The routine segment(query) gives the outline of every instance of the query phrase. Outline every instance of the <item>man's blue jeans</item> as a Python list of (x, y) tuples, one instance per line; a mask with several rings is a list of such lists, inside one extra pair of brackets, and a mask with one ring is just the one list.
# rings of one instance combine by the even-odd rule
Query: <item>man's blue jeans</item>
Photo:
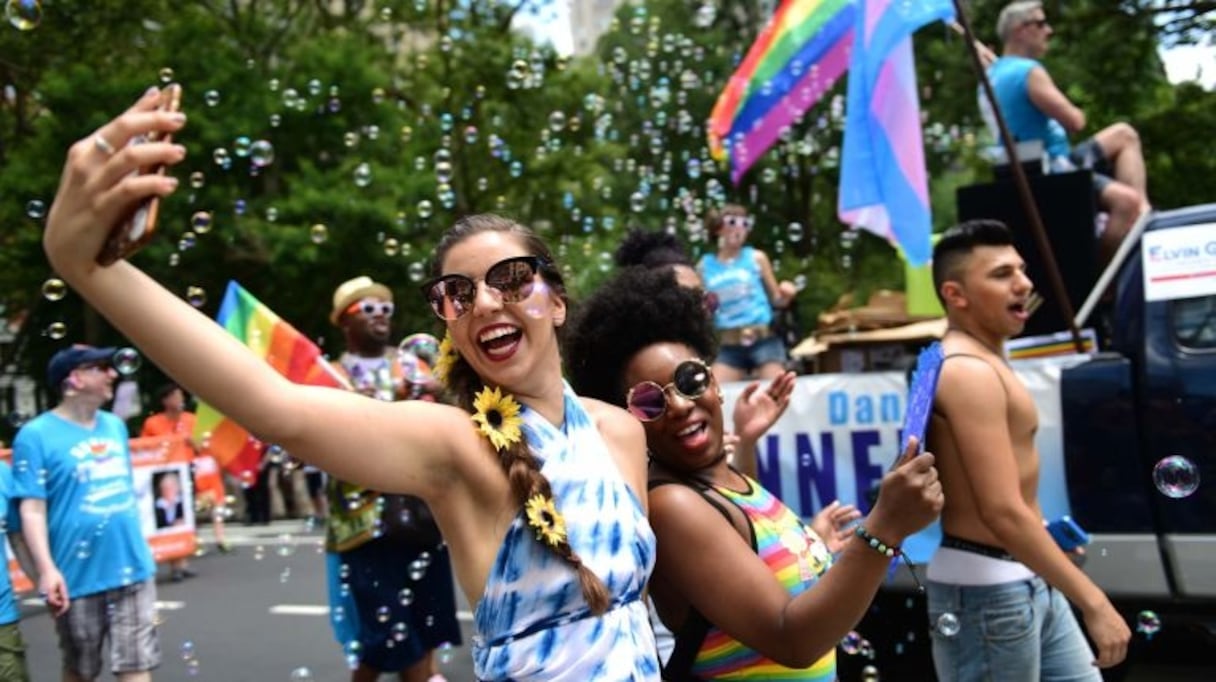
[(1025, 682), (1102, 681), (1099, 669), (1092, 664), (1095, 658), (1066, 599), (1059, 591), (1049, 587), (1040, 577), (1027, 580), (988, 586), (957, 586), (928, 581), (929, 625), (936, 673), (941, 682)]

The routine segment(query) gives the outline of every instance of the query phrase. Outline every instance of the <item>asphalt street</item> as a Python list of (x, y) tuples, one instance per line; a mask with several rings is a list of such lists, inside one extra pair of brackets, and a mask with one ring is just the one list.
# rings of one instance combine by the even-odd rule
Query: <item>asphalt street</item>
[[(302, 522), (280, 521), (271, 526), (230, 526), (228, 535), (239, 550), (230, 556), (212, 552), (191, 562), (198, 576), (176, 584), (167, 581), (167, 569), (162, 565), (158, 593), (163, 664), (153, 677), (159, 682), (214, 680), (228, 682), (328, 682), (350, 679), (343, 649), (334, 639), (328, 617), (322, 535), (307, 532)], [(59, 652), (52, 619), (36, 600), (24, 602), (21, 628), (28, 647), (28, 659), (33, 682), (59, 682)], [(439, 669), (451, 682), (474, 682), (468, 646), (454, 648), (444, 656)], [(471, 611), (457, 590), (458, 613), (466, 644), (471, 636)]]
[[(299, 521), (279, 521), (270, 526), (230, 525), (229, 535), (239, 552), (226, 556), (213, 551), (191, 562), (198, 576), (176, 584), (167, 581), (167, 569), (162, 566), (158, 592), (163, 664), (153, 677), (159, 682), (214, 680), (226, 682), (338, 682), (350, 679), (344, 651), (333, 637), (328, 618), (322, 536)], [(912, 644), (910, 621), (923, 611), (923, 604), (911, 604), (903, 597), (885, 599), (882, 594), (858, 629), (874, 640), (881, 677), (870, 676), (864, 668), (872, 662), (838, 649), (840, 680), (928, 682), (934, 678), (927, 651)], [(28, 597), (22, 605), (21, 629), (28, 645), (28, 659), (33, 682), (59, 682), (59, 651), (52, 620), (39, 601)], [(1131, 660), (1141, 659), (1122, 682), (1187, 682), (1216, 679), (1213, 667), (1207, 661), (1182, 663), (1180, 658), (1196, 658), (1194, 644), (1176, 650), (1189, 656), (1157, 656), (1159, 660), (1147, 665), (1137, 651), (1144, 643), (1134, 643)], [(474, 682), (468, 643), (471, 639), (471, 609), (457, 590), (457, 608), (466, 646), (455, 647), (440, 656), (440, 672), (452, 682)], [(200, 533), (208, 548), (213, 548), (207, 529)], [(896, 642), (894, 651), (887, 651), (882, 642)]]

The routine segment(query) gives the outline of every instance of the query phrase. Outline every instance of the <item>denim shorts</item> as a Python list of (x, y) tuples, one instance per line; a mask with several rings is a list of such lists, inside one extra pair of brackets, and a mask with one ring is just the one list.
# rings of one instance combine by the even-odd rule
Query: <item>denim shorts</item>
[(934, 666), (940, 682), (1025, 682), (1102, 681), (1099, 669), (1092, 664), (1095, 658), (1066, 599), (1059, 591), (1048, 586), (1040, 577), (1027, 580), (986, 586), (960, 586), (928, 581), (928, 611)]
[(754, 370), (770, 362), (774, 362), (784, 366), (787, 360), (786, 348), (780, 337), (773, 335), (749, 345), (725, 345), (721, 346), (715, 361), (746, 372)]

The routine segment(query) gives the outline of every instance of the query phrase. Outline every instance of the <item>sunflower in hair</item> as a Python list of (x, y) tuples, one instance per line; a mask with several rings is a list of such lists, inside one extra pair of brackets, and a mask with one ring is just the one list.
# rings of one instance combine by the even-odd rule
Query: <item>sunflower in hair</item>
[(538, 494), (529, 498), (525, 507), (527, 521), (529, 526), (535, 531), (538, 540), (554, 548), (558, 547), (567, 540), (566, 528), (564, 518), (558, 510), (552, 498)]
[(519, 442), (522, 438), (521, 429), (520, 406), (510, 394), (501, 393), (499, 389), (487, 387), (477, 394), (474, 400), (475, 413), (471, 416), (480, 432), (489, 439), (494, 448), (499, 451)]
[(438, 353), (432, 373), (436, 379), (441, 383), (445, 383), (452, 367), (459, 358), (459, 355), (454, 347), (450, 332), (445, 332), (444, 336), (438, 347)]

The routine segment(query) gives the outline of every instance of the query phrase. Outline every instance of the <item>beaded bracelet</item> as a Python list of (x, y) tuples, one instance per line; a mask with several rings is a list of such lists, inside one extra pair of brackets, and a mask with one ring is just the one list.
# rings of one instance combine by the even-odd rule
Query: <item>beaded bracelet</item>
[(900, 547), (888, 545), (869, 533), (862, 525), (857, 525), (854, 531), (855, 535), (872, 548), (889, 558), (892, 558), (898, 554), (902, 554)]
[(918, 591), (922, 594), (925, 590), (912, 563), (899, 546), (888, 545), (869, 533), (862, 525), (857, 525), (854, 530), (854, 534), (865, 544), (881, 554), (893, 560), (897, 557), (902, 560), (908, 569)]

